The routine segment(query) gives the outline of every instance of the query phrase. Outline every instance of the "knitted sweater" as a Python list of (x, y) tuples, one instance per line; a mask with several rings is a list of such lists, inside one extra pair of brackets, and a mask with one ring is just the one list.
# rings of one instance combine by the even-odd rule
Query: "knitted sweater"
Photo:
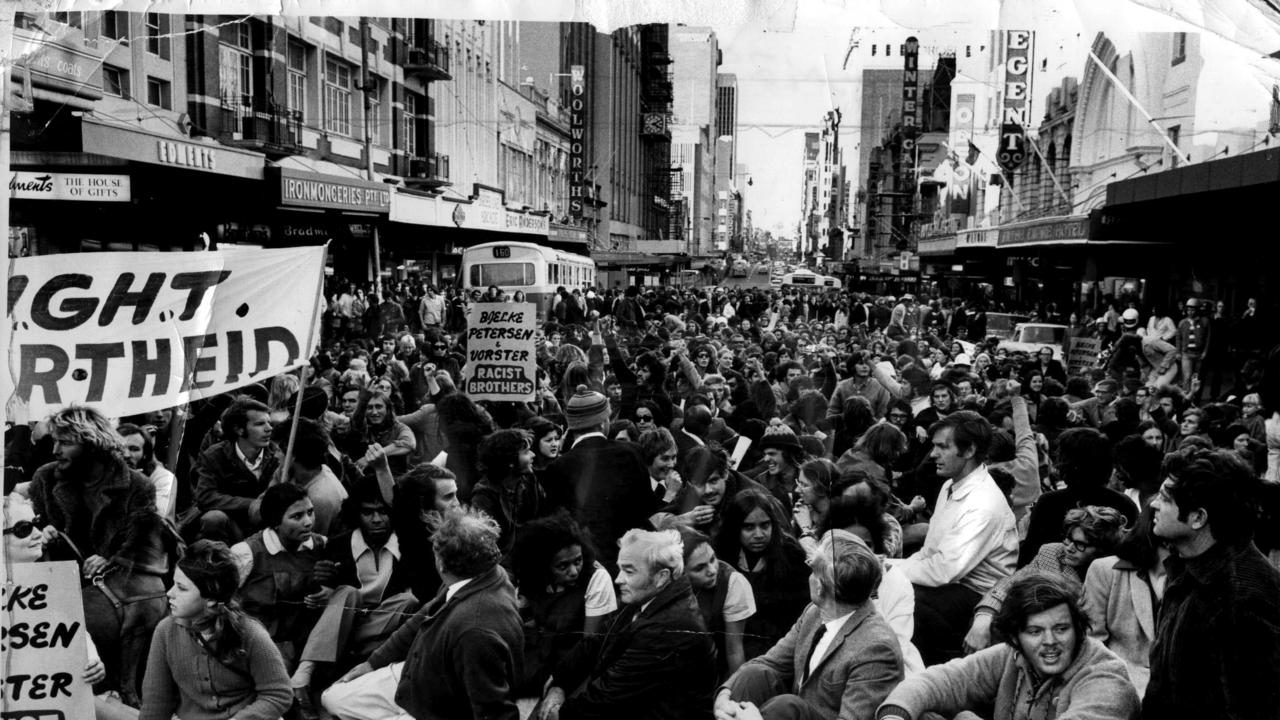
[(228, 660), (236, 669), (213, 657), (186, 627), (178, 625), (172, 617), (165, 617), (156, 627), (151, 644), (142, 694), (144, 700), (138, 720), (170, 720), (175, 714), (183, 720), (276, 720), (291, 706), (293, 700), (285, 667), (279, 652), (263, 627), (250, 618), (242, 626), (242, 656)]
[(1137, 720), (1140, 708), (1138, 696), (1128, 677), (1124, 662), (1094, 639), (1085, 638), (1075, 659), (1062, 675), (1037, 684), (1029, 664), (1021, 654), (1005, 643), (944, 664), (933, 666), (906, 679), (891, 692), (876, 714), (877, 720), (917, 720), (930, 711), (951, 717), (963, 710), (991, 707), (993, 720), (1031, 720), (1037, 718), (1071, 718), (1075, 720)]

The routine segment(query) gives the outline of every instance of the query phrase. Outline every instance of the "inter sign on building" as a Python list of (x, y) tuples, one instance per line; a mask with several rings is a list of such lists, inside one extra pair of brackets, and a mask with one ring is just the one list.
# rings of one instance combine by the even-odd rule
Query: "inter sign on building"
[(918, 55), (919, 43), (915, 36), (907, 38), (903, 48), (904, 68), (902, 97), (903, 165), (912, 164), (914, 160), (915, 138), (918, 132)]
[(1007, 172), (1012, 172), (1021, 166), (1026, 156), (1025, 129), (1029, 123), (1031, 86), (1034, 33), (1024, 30), (1008, 30), (1005, 35), (1005, 77), (1001, 118), (1001, 133), (997, 159), (1001, 167)]
[(569, 205), (570, 215), (582, 218), (587, 194), (588, 180), (586, 174), (586, 154), (587, 104), (588, 100), (584, 65), (572, 65), (570, 75), (570, 89), (571, 95), (569, 103), (570, 125), (569, 182)]

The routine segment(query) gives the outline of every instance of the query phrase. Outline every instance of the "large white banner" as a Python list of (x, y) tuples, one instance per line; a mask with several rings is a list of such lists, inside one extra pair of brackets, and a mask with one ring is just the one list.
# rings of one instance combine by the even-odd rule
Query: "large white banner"
[(214, 252), (165, 253), (145, 252), (63, 254), (10, 260), (8, 289), (10, 314), (5, 325), (8, 373), (0, 373), (0, 388), (9, 419), (21, 422), (40, 419), (69, 403), (93, 406), (111, 418), (143, 413), (222, 393), (306, 364), (319, 336), (309, 332), (319, 306), (325, 247), (266, 250), (231, 249)]

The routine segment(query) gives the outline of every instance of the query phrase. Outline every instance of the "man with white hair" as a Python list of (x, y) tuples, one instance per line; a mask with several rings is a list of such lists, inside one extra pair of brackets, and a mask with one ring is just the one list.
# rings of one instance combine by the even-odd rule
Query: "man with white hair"
[[(715, 647), (702, 618), (683, 566), (683, 545), (678, 531), (668, 530), (654, 532), (632, 529), (621, 538), (617, 582), (620, 600), (625, 604), (605, 634), (585, 636), (553, 671), (538, 720), (633, 717), (704, 718), (715, 681)], [(565, 689), (581, 688), (568, 697)]]
[(904, 676), (902, 652), (894, 631), (876, 611), (872, 598), (883, 577), (882, 562), (862, 541), (846, 533), (832, 531), (824, 535), (810, 562), (809, 588), (812, 601), (786, 636), (765, 655), (747, 662), (717, 691), (714, 706), (716, 720), (803, 720), (825, 718), (869, 718)]

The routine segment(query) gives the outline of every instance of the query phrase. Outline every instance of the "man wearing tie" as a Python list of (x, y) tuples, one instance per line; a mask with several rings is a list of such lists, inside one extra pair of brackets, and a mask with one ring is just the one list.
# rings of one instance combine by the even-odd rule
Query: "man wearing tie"
[(715, 720), (804, 720), (869, 718), (904, 676), (900, 646), (891, 627), (876, 611), (871, 597), (882, 579), (882, 566), (873, 552), (854, 535), (826, 533), (809, 565), (811, 602), (789, 633), (765, 655), (746, 662), (717, 692), (714, 704)]
[(392, 635), (365, 662), (356, 666), (322, 695), (323, 707), (342, 720), (404, 719), (412, 718), (518, 720), (520, 715), (511, 691), (522, 672), (524, 638), (515, 591), (499, 563), (498, 524), (479, 511), (458, 509), (447, 512), (432, 537), (435, 561), (443, 582), (440, 592)]

